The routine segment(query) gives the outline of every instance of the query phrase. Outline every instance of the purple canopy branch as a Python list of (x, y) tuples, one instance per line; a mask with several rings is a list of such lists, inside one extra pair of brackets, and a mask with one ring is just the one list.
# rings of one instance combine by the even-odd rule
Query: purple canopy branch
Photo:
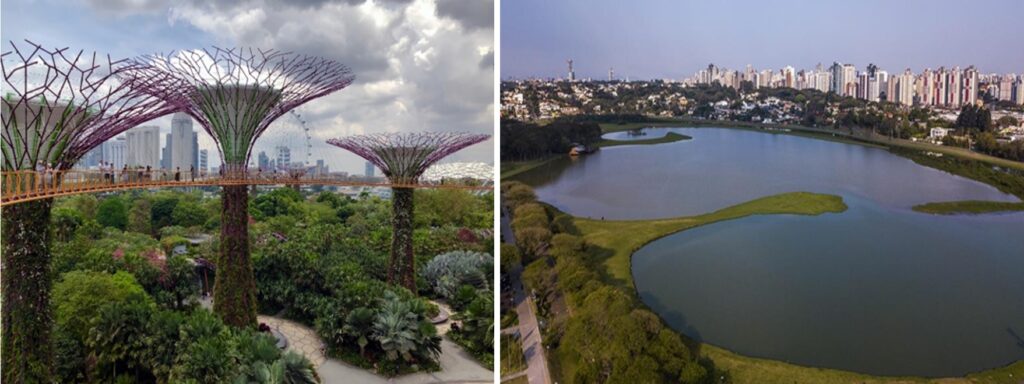
[(198, 121), (216, 142), (226, 165), (242, 168), (248, 161), (255, 140), (278, 118), (289, 111), (311, 100), (344, 88), (351, 84), (354, 78), (349, 68), (330, 59), (267, 50), (215, 48), (179, 52), (166, 55), (148, 55), (135, 60), (139, 65), (138, 70), (152, 75), (161, 74), (167, 77), (146, 85), (147, 91), (177, 105)]
[(423, 132), (421, 133), (383, 133), (353, 136), (328, 140), (328, 143), (350, 151), (364, 158), (380, 168), (392, 183), (392, 223), (393, 227), (391, 253), (387, 274), (387, 281), (392, 284), (398, 284), (408, 289), (413, 294), (417, 293), (413, 241), (414, 194), (411, 186), (417, 183), (421, 175), (433, 164), (454, 152), (487, 139), (489, 135), (452, 132)]
[[(215, 48), (141, 57), (135, 60), (134, 70), (156, 81), (146, 82), (142, 86), (150, 94), (169, 101), (198, 121), (216, 142), (225, 166), (225, 176), (229, 178), (246, 178), (245, 168), (256, 140), (277, 118), (308, 101), (347, 87), (355, 79), (347, 67), (330, 59), (266, 50), (240, 49), (225, 49)], [(214, 292), (214, 311), (228, 324), (239, 327), (252, 327), (256, 321), (256, 290), (249, 250), (248, 217), (248, 192), (245, 185), (224, 185), (222, 189), (220, 252)]]
[(50, 50), (26, 40), (21, 46), (10, 41), (10, 50), (2, 53), (2, 69), (4, 80), (1, 88), (4, 132), (2, 137), (3, 167), (5, 171), (33, 168), (38, 161), (62, 169), (69, 168), (90, 150), (101, 143), (139, 124), (173, 112), (176, 107), (145, 92), (146, 85), (154, 80), (134, 75), (136, 66), (124, 60), (103, 59), (95, 54), (85, 55), (83, 51), (71, 52), (66, 48)]
[(350, 151), (369, 161), (378, 167), (395, 184), (411, 185), (417, 183), (421, 175), (432, 165), (445, 157), (466, 147), (486, 140), (490, 135), (458, 132), (424, 132), (420, 133), (383, 133), (352, 136), (327, 140), (328, 143)]

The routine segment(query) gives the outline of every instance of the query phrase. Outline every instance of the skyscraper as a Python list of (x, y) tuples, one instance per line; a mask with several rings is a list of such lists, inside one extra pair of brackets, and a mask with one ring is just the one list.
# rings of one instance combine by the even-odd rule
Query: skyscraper
[(102, 152), (102, 160), (104, 163), (111, 164), (116, 168), (122, 168), (125, 164), (125, 157), (127, 145), (126, 144), (126, 140), (124, 136), (119, 136), (101, 144)]
[(276, 154), (276, 168), (286, 168), (291, 166), (290, 148), (286, 146), (275, 146)]
[(197, 170), (202, 172), (208, 170), (208, 150), (203, 149), (199, 151), (198, 160), (198, 165)]
[(163, 169), (171, 169), (171, 152), (172, 134), (166, 134), (165, 145), (162, 150), (161, 165), (160, 167)]
[(180, 112), (174, 114), (172, 119), (171, 136), (172, 138), (168, 146), (170, 147), (170, 169), (178, 169), (187, 170), (196, 163), (196, 135), (192, 128), (192, 119), (185, 113)]
[(370, 178), (374, 177), (375, 167), (371, 162), (367, 161), (366, 163), (365, 161), (365, 173), (364, 173), (366, 177)]
[(200, 162), (200, 151), (198, 145), (198, 134), (193, 131), (192, 149), (193, 157), (192, 166), (198, 169)]
[(147, 166), (155, 168), (160, 166), (159, 126), (140, 126), (131, 129), (126, 132), (126, 153), (124, 161), (129, 167), (140, 166), (145, 167)]
[(258, 165), (259, 169), (264, 170), (269, 170), (272, 168), (270, 163), (270, 159), (264, 151), (260, 151), (258, 155)]
[(571, 82), (575, 80), (575, 75), (573, 65), (573, 61), (574, 60), (570, 59), (567, 61), (568, 65), (568, 78)]

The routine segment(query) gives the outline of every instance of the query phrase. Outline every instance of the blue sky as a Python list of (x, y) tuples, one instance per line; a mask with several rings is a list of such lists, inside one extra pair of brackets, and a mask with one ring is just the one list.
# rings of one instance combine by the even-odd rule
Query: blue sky
[(955, 1), (944, 0), (874, 1), (734, 1), (648, 1), (572, 0), (564, 1), (519, 0), (501, 2), (501, 77), (565, 77), (567, 59), (574, 58), (577, 77), (606, 78), (608, 67), (614, 67), (617, 77), (648, 78), (679, 78), (690, 75), (710, 63), (735, 69), (751, 64), (756, 68), (813, 68), (817, 63), (848, 62), (862, 68), (871, 62), (891, 72), (911, 67), (916, 72), (928, 67), (976, 65), (983, 73), (1024, 73), (1024, 1), (1011, 0)]
[[(311, 130), (313, 151), (310, 163), (322, 158), (334, 170), (363, 173), (363, 159), (325, 143), (328, 138), (361, 133), (423, 131), (462, 131), (493, 134), (494, 53), (492, 1), (428, 0), (2, 0), (0, 27), (5, 52), (11, 48), (6, 42), (27, 39), (52, 48), (65, 47), (122, 58), (212, 46), (262, 48), (328, 57), (350, 67), (357, 78), (352, 86), (298, 107)], [(286, 116), (277, 120), (257, 143), (254, 157), (261, 149), (270, 152), (275, 145), (294, 147), (292, 160), (306, 160), (294, 154), (302, 146), (297, 120)], [(493, 163), (493, 139), (453, 154), (446, 161), (476, 161)], [(219, 156), (212, 139), (204, 131), (199, 137), (200, 148), (209, 149), (211, 166), (219, 165)], [(148, 122), (170, 132), (170, 116)]]

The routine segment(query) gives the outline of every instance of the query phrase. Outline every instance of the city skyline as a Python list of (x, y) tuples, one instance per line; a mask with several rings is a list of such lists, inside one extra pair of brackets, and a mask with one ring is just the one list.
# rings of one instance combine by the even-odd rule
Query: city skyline
[[(948, 1), (934, 2), (915, 1), (894, 3), (875, 1), (853, 5), (842, 3), (817, 3), (812, 7), (799, 2), (783, 1), (767, 4), (742, 1), (705, 3), (654, 2), (643, 7), (609, 2), (542, 2), (530, 1), (502, 3), (502, 79), (566, 77), (566, 60), (574, 60), (576, 78), (606, 79), (611, 68), (619, 79), (681, 79), (711, 62), (723, 67), (742, 68), (749, 64), (759, 68), (781, 68), (789, 65), (801, 68), (813, 68), (818, 62), (826, 66), (835, 61), (864, 67), (871, 63), (891, 70), (911, 68), (915, 73), (930, 68), (976, 65), (983, 73), (1024, 73), (1024, 52), (1015, 38), (1020, 15), (1024, 13), (1024, 3), (1005, 1), (983, 1), (971, 6), (987, 17), (963, 17), (963, 5)], [(608, 18), (606, 23), (592, 23), (597, 18)]]
[[(313, 101), (297, 109), (310, 129), (313, 156), (308, 160), (324, 159), (332, 170), (362, 173), (363, 161), (356, 156), (329, 148), (327, 138), (367, 133), (409, 131), (463, 131), (479, 133), (492, 132), (495, 107), (493, 100), (493, 3), (480, 2), (467, 11), (445, 0), (416, 0), (405, 3), (292, 2), (269, 0), (256, 9), (245, 3), (154, 0), (139, 2), (88, 0), (78, 2), (5, 0), (0, 31), (6, 40), (19, 41), (26, 39), (48, 46), (81, 49), (119, 58), (214, 46), (241, 46), (323, 56), (351, 67), (357, 81), (343, 91)], [(257, 142), (253, 153), (280, 145), (290, 145), (297, 130), (288, 116), (281, 117)], [(493, 140), (454, 155), (451, 161), (479, 161), (494, 163)], [(210, 136), (195, 123), (199, 149), (207, 149), (210, 168), (221, 164), (219, 151)], [(159, 126), (162, 137), (171, 132), (171, 115), (144, 123)]]

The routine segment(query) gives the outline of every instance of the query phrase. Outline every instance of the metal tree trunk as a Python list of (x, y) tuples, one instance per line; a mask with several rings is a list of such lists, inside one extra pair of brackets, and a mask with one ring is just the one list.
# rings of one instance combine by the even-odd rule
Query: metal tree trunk
[(413, 226), (414, 204), (412, 188), (393, 188), (392, 192), (393, 218), (393, 234), (390, 265), (388, 272), (388, 283), (397, 283), (409, 289), (413, 294), (417, 294), (415, 276), (415, 263), (413, 251)]
[(44, 199), (16, 204), (2, 208), (2, 302), (2, 374), (2, 383), (47, 383), (52, 381), (53, 354), (51, 341), (52, 313), (49, 303), (51, 286), (49, 245), (50, 241), (49, 223), (53, 199)]
[(216, 273), (214, 291), (214, 310), (226, 324), (238, 327), (254, 327), (258, 324), (256, 319), (257, 306), (255, 281), (249, 247), (248, 230), (248, 187), (244, 185), (223, 185), (220, 249)]

